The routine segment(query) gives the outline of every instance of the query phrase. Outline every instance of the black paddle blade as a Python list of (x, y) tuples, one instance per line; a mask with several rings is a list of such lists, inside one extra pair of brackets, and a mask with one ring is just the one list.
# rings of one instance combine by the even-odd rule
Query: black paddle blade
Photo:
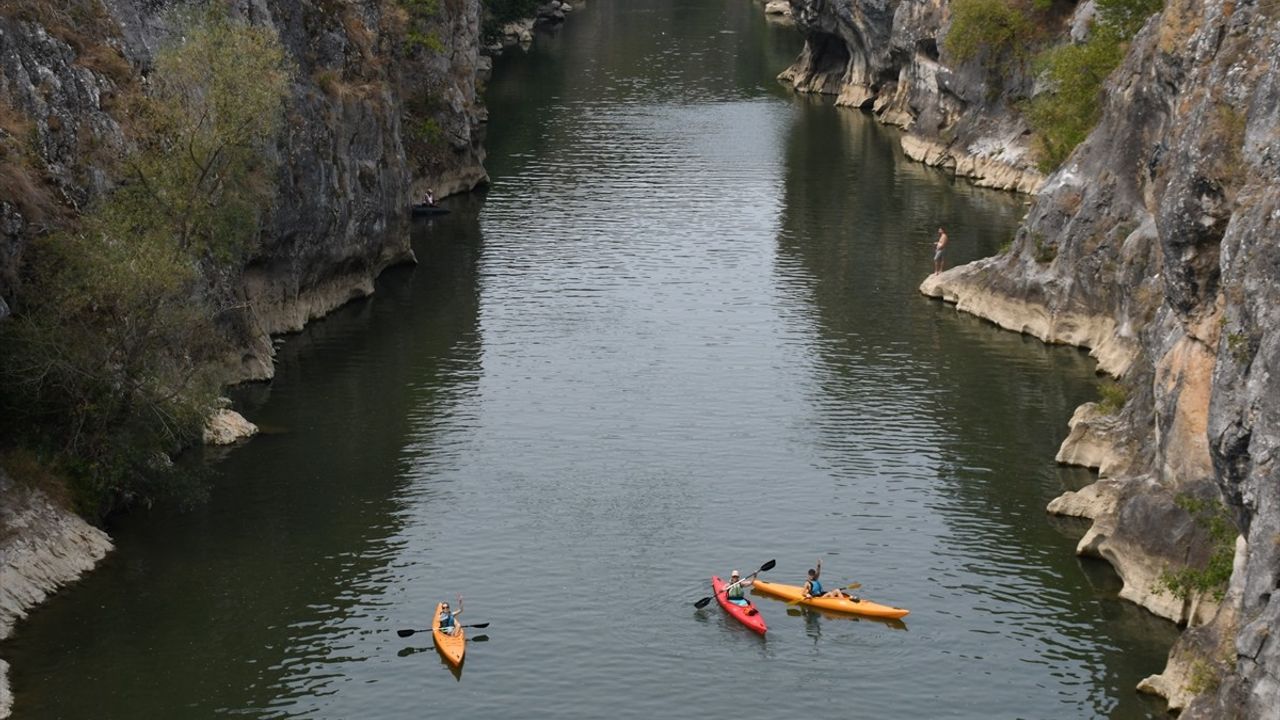
[(473, 628), (480, 629), (487, 628), (490, 624), (488, 621), (483, 623), (478, 623), (469, 626)]
[(419, 631), (411, 629), (402, 629), (397, 631), (398, 637), (409, 637)]
[(759, 572), (765, 572), (773, 569), (776, 565), (776, 560), (772, 559), (761, 566)]
[(701, 609), (707, 606), (711, 601), (713, 597), (705, 597), (694, 603), (694, 608)]

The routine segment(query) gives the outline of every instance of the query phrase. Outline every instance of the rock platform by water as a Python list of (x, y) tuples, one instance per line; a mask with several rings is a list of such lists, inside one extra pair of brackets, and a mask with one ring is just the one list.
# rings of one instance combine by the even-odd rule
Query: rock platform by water
[[(0, 640), (7, 638), (18, 621), (60, 587), (72, 582), (91, 569), (113, 548), (106, 533), (56, 504), (42, 491), (17, 483), (0, 470)], [(0, 659), (0, 718), (7, 717), (12, 707), (12, 699), (7, 680), (7, 663)]]

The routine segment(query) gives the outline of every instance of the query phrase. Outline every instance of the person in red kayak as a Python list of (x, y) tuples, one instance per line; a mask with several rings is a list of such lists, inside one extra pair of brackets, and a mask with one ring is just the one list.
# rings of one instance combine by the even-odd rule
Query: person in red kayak
[(753, 578), (741, 579), (739, 571), (735, 569), (731, 573), (729, 580), (729, 584), (725, 587), (725, 595), (727, 600), (733, 604), (745, 607), (750, 605), (744, 596), (744, 589), (754, 583)]
[(821, 566), (821, 560), (819, 557), (815, 568), (808, 570), (808, 579), (804, 586), (804, 599), (811, 599), (816, 597), (827, 598), (840, 598), (847, 599), (853, 602), (861, 602), (858, 597), (848, 594), (844, 589), (838, 588), (825, 592), (820, 580)]

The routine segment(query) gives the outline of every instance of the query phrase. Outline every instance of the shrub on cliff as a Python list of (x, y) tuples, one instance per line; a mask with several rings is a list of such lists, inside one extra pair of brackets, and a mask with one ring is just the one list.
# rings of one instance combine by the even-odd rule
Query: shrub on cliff
[(1039, 56), (1036, 64), (1052, 89), (1037, 96), (1030, 103), (1027, 115), (1038, 136), (1042, 169), (1049, 171), (1059, 166), (1076, 146), (1086, 138), (1101, 117), (1103, 83), (1123, 59), (1128, 43), (1151, 15), (1161, 10), (1164, 0), (1097, 0), (1099, 19), (1095, 24), (1088, 41), (1082, 44), (1070, 44), (1049, 50)]
[(953, 0), (950, 5), (951, 23), (944, 40), (944, 48), (959, 62), (965, 62), (985, 54), (988, 66), (996, 65), (1023, 52), (1024, 43), (1032, 28), (1032, 24), (1023, 8), (1006, 0)]
[(1039, 64), (1054, 90), (1039, 95), (1031, 101), (1027, 116), (1038, 135), (1042, 169), (1049, 171), (1060, 165), (1077, 145), (1085, 139), (1100, 118), (1102, 83), (1123, 58), (1124, 46), (1113, 33), (1106, 33), (1080, 45), (1071, 44), (1050, 50), (1039, 59)]
[(230, 21), (218, 14), (188, 18), (178, 43), (157, 52), (149, 93), (129, 105), (129, 124), (136, 132), (136, 150), (123, 159), (121, 185), (85, 214), (75, 229), (37, 240), (31, 247), (17, 316), (0, 328), (0, 418), (8, 424), (3, 437), (37, 447), (70, 475), (81, 510), (95, 515), (120, 502), (155, 496), (172, 480), (167, 454), (194, 440), (219, 387), (215, 363), (224, 348), (214, 320), (229, 304), (220, 297), (218, 277), (232, 275), (257, 236), (260, 214), (272, 195), (273, 168), (265, 153), (279, 129), (290, 74), (275, 33)]
[(1187, 567), (1163, 572), (1159, 580), (1161, 590), (1187, 601), (1200, 594), (1206, 594), (1220, 602), (1224, 596), (1232, 575), (1237, 529), (1226, 506), (1219, 500), (1206, 501), (1189, 495), (1180, 495), (1175, 500), (1176, 504), (1187, 512), (1209, 537), (1209, 559), (1200, 567)]

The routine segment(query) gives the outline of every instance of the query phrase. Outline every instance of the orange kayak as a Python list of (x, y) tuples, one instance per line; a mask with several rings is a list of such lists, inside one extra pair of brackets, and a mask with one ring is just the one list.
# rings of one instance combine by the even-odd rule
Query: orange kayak
[(440, 602), (437, 606), (432, 622), (432, 634), (435, 647), (450, 666), (458, 668), (462, 665), (465, 653), (465, 630), (459, 626), (452, 634), (441, 631), (440, 624), (441, 612), (444, 604)]
[[(864, 599), (856, 601), (845, 598), (834, 598), (819, 597), (799, 601), (800, 604), (824, 610), (881, 618), (898, 619), (910, 614), (908, 610), (880, 604)], [(803, 597), (804, 587), (768, 582), (757, 579), (752, 587), (765, 594), (787, 601), (792, 601)]]

